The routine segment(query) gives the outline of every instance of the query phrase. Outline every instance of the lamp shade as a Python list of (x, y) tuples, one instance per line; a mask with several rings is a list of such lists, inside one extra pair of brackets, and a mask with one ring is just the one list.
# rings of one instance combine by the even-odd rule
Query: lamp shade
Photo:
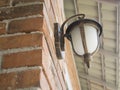
[(68, 26), (66, 33), (67, 34), (67, 38), (71, 41), (73, 49), (73, 50), (76, 54), (80, 56), (85, 56), (83, 55), (88, 54), (93, 55), (97, 50), (99, 46), (99, 37), (101, 33), (100, 32), (101, 27), (100, 26), (98, 23), (92, 20), (86, 19), (82, 20), (79, 20), (75, 22), (74, 22)]

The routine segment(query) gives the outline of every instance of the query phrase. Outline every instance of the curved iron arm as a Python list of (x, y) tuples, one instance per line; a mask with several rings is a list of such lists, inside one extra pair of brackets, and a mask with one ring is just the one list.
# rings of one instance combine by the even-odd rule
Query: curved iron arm
[(65, 20), (60, 29), (61, 30), (60, 34), (61, 38), (60, 37), (61, 46), (61, 50), (64, 51), (64, 36), (65, 38), (64, 31), (64, 27), (65, 25), (69, 20), (74, 18), (74, 17), (78, 16), (79, 19), (83, 19), (85, 16), (85, 14), (79, 14), (69, 17), (66, 21)]

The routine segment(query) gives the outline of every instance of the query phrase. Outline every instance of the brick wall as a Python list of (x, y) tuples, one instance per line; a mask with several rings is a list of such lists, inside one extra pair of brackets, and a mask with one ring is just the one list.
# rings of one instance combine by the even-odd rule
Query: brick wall
[(66, 90), (66, 86), (63, 73), (63, 69), (61, 69), (60, 65), (55, 53), (54, 40), (54, 29), (53, 23), (57, 22), (62, 23), (63, 19), (64, 19), (62, 7), (62, 0), (0, 0), (0, 90)]
[(71, 52), (68, 44), (66, 50), (67, 50), (65, 59), (61, 61), (57, 59), (55, 51), (54, 38), (54, 23), (58, 21), (61, 25), (63, 23), (64, 19), (63, 4), (62, 0), (0, 0), (0, 90), (67, 90), (67, 84), (65, 75), (68, 67), (68, 74), (69, 74), (72, 87), (71, 89), (76, 90), (80, 90), (79, 83), (77, 79), (77, 76), (75, 67)]

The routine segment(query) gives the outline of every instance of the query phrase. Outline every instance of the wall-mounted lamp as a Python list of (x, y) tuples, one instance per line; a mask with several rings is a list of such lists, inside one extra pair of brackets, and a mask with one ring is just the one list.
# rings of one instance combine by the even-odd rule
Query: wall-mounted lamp
[[(62, 25), (59, 31), (58, 31), (60, 42), (60, 46), (62, 51), (64, 51), (64, 37), (66, 37), (71, 43), (73, 50), (75, 54), (81, 57), (84, 57), (84, 61), (89, 69), (89, 66), (90, 68), (89, 61), (90, 61), (92, 56), (95, 54), (99, 47), (100, 43), (100, 37), (102, 33), (102, 29), (101, 25), (97, 22), (93, 20), (89, 19), (85, 19), (85, 15), (83, 14), (78, 14), (76, 15), (75, 15), (67, 19)], [(68, 25), (68, 28), (67, 26), (66, 30), (64, 30), (64, 28), (65, 24), (70, 20), (74, 18), (75, 18), (79, 19), (75, 21)], [(66, 31), (65, 33), (64, 35), (64, 31), (65, 31)]]

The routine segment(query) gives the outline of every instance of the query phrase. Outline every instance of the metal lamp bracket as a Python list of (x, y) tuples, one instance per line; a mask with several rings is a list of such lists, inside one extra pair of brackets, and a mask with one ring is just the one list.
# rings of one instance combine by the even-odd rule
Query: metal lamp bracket
[(69, 37), (68, 35), (67, 37), (65, 33), (64, 35), (64, 28), (66, 23), (71, 19), (72, 19), (77, 16), (79, 20), (80, 19), (82, 19), (86, 16), (83, 14), (78, 14), (73, 16), (72, 16), (67, 19), (62, 25), (60, 29), (60, 27), (59, 23), (54, 23), (54, 30), (55, 44), (56, 54), (58, 59), (63, 59), (62, 52), (63, 50), (64, 52), (64, 37), (70, 38)]
[(70, 20), (74, 18), (78, 17), (78, 19), (84, 19), (85, 15), (86, 14), (79, 14), (69, 17), (66, 21), (65, 20), (60, 29), (61, 30), (60, 35), (61, 33), (60, 37), (61, 35), (60, 42), (61, 42), (60, 46), (62, 51), (64, 51), (64, 37), (67, 37), (69, 40), (69, 35), (68, 38), (66, 34), (64, 34), (64, 32), (65, 24)]
[(62, 53), (60, 45), (60, 37), (61, 39), (60, 32), (60, 25), (58, 23), (54, 23), (54, 33), (55, 41), (54, 39), (55, 43), (54, 41), (55, 45), (56, 55), (58, 59), (63, 59)]

